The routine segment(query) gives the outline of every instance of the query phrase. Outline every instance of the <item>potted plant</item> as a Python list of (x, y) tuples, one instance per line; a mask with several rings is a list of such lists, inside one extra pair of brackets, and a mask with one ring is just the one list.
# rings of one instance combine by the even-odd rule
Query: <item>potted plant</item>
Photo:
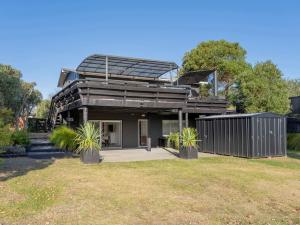
[(83, 163), (90, 164), (95, 163), (99, 163), (102, 159), (100, 156), (99, 152), (101, 149), (101, 139), (100, 130), (97, 129), (92, 123), (88, 122), (87, 122), (78, 129), (75, 139), (78, 145), (76, 152), (80, 154), (80, 158)]
[(197, 133), (196, 129), (192, 128), (184, 128), (182, 134), (182, 146), (180, 146), (179, 152), (180, 158), (189, 159), (197, 159), (198, 157), (197, 135)]

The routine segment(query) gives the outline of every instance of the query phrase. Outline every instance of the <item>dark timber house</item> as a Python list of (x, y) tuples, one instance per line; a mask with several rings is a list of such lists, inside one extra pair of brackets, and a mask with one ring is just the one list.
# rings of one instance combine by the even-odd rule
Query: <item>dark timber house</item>
[[(76, 70), (62, 69), (58, 84), (62, 89), (52, 99), (48, 122), (51, 129), (63, 122), (74, 128), (85, 122), (90, 121), (102, 129), (103, 141), (103, 147), (108, 149), (125, 148), (135, 148), (147, 146), (147, 138), (150, 137), (152, 147), (159, 146), (163, 136), (175, 131), (181, 132), (183, 126), (190, 126), (195, 127), (195, 119), (202, 115), (211, 115), (222, 114), (226, 113), (227, 101), (223, 98), (217, 96), (217, 88), (214, 88), (214, 96), (206, 97), (199, 96), (199, 82), (206, 81), (212, 73), (216, 79), (215, 71), (199, 71), (184, 75), (174, 81), (172, 74), (178, 73), (178, 67), (175, 63), (162, 61), (104, 55), (91, 55), (83, 60)], [(170, 76), (170, 80), (162, 77)]]

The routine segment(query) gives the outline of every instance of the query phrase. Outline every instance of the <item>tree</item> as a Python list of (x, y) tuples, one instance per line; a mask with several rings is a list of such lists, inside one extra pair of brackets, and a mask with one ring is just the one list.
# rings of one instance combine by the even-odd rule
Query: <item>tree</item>
[(15, 113), (18, 109), (21, 102), (22, 90), (21, 79), (21, 75), (20, 71), (17, 70), (11, 67), (12, 66), (4, 65), (0, 64), (0, 107), (2, 108), (6, 108), (11, 109)]
[(291, 80), (286, 80), (286, 83), (288, 87), (288, 93), (289, 97), (298, 96), (300, 96), (300, 79), (293, 79)]
[(285, 82), (282, 77), (282, 73), (277, 67), (277, 66), (270, 61), (265, 61), (267, 62), (257, 63), (251, 70), (247, 70), (243, 73), (237, 77), (236, 85), (235, 85), (232, 98), (233, 102), (237, 103), (241, 105), (245, 112), (271, 112), (283, 114), (287, 113), (289, 109), (288, 88)]
[(203, 70), (217, 70), (218, 74), (218, 79), (224, 87), (226, 96), (228, 88), (234, 83), (236, 77), (251, 66), (245, 61), (246, 55), (246, 50), (239, 45), (239, 43), (234, 43), (223, 40), (217, 41), (209, 41), (200, 43), (197, 47), (186, 53), (183, 59), (181, 74), (192, 71)]
[(49, 111), (51, 102), (49, 99), (44, 99), (46, 100), (42, 100), (37, 106), (36, 115), (38, 118), (47, 118), (48, 116)]
[(11, 110), (12, 114), (15, 119), (16, 126), (18, 126), (18, 121), (21, 116), (25, 121), (32, 111), (32, 110), (40, 100), (42, 97), (41, 93), (35, 89), (36, 83), (28, 83), (22, 80), (21, 77), (22, 75), (20, 71), (8, 65), (0, 64), (0, 108), (3, 109), (5, 108)]

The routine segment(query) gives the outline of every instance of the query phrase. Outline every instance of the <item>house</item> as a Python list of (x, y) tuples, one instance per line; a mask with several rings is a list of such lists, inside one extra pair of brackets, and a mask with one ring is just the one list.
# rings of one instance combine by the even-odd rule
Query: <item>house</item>
[[(202, 115), (211, 115), (222, 114), (226, 113), (227, 101), (222, 97), (217, 96), (217, 89), (211, 90), (211, 96), (203, 97), (199, 95), (199, 83), (213, 77), (215, 81), (217, 76), (213, 71), (197, 71), (192, 74), (185, 74), (178, 79), (174, 79), (178, 73), (178, 64), (171, 62), (97, 54), (86, 57), (75, 70), (62, 69), (59, 78), (58, 87), (62, 88), (52, 99), (48, 122), (51, 129), (63, 123), (75, 128), (88, 120), (101, 129), (103, 138), (103, 147), (108, 149), (145, 147), (150, 136), (152, 147), (160, 146), (164, 136), (175, 131), (182, 131), (183, 126), (190, 126), (195, 127), (195, 119)], [(217, 87), (216, 81), (213, 87)]]

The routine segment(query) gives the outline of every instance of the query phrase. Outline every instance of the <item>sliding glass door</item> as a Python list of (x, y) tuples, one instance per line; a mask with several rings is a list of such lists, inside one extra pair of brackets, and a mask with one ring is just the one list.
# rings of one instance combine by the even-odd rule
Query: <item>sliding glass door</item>
[(102, 149), (112, 149), (116, 148), (117, 149), (122, 148), (122, 121), (120, 120), (93, 120), (89, 122), (92, 122), (95, 126), (96, 128), (101, 129), (101, 141)]

